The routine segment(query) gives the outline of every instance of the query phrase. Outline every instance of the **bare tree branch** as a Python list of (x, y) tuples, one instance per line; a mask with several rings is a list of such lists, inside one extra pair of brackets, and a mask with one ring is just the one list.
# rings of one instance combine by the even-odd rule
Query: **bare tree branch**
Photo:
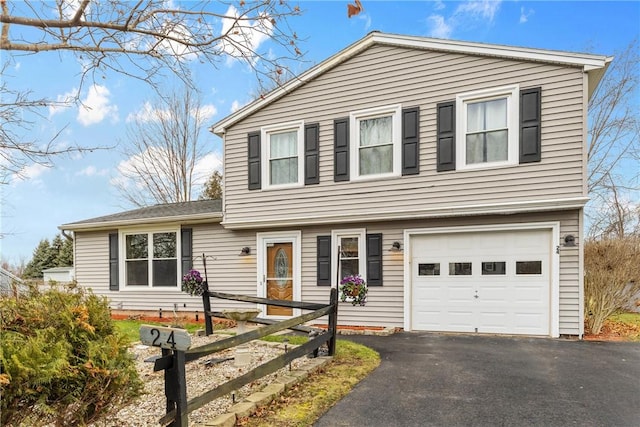
[[(255, 71), (261, 81), (268, 81), (273, 70), (286, 68), (286, 61), (299, 59), (302, 54), (297, 45), (298, 37), (288, 26), (287, 19), (300, 13), (299, 8), (279, 0), (241, 1), (235, 4), (216, 2), (228, 8), (224, 14), (214, 11), (209, 2), (182, 2), (179, 7), (167, 8), (164, 0), (140, 1), (134, 5), (128, 0), (114, 0), (106, 2), (83, 0), (77, 10), (70, 12), (68, 2), (57, 0), (55, 9), (47, 2), (12, 3), (11, 11), (6, 0), (2, 0), (0, 50), (27, 52), (37, 52), (63, 50), (81, 54), (92, 63), (91, 68), (105, 67), (131, 76), (130, 71), (117, 63), (117, 59), (127, 55), (130, 62), (143, 60), (145, 65), (135, 77), (153, 84), (159, 69), (168, 70), (182, 77), (187, 69), (184, 63), (196, 59), (217, 66), (223, 57), (231, 57), (243, 61)], [(282, 48), (284, 55), (274, 57), (257, 49), (264, 39), (271, 39)], [(18, 33), (22, 38), (12, 38), (10, 30), (12, 26), (28, 27), (31, 31)]]
[(588, 148), (589, 170), (588, 180), (589, 192), (599, 191), (603, 187), (609, 187), (607, 180), (615, 172), (622, 159), (635, 155), (640, 151), (640, 106), (637, 98), (640, 87), (640, 59), (637, 39), (628, 46), (626, 50), (619, 54), (610, 67), (601, 83), (596, 89), (589, 103), (589, 139)]
[[(62, 155), (94, 150), (100, 147), (63, 146), (56, 144), (58, 138), (65, 128), (61, 129), (47, 141), (43, 143), (30, 139), (24, 135), (34, 123), (28, 119), (29, 114), (45, 119), (44, 115), (40, 114), (41, 109), (50, 106), (63, 106), (68, 104), (64, 101), (54, 101), (43, 98), (33, 98), (31, 91), (13, 91), (7, 87), (4, 78), (0, 84), (0, 185), (8, 184), (13, 178), (23, 176), (25, 167), (34, 163), (46, 167), (50, 167), (52, 158)], [(2, 66), (2, 74), (6, 76), (7, 62)]]
[[(83, 67), (77, 87), (78, 95), (87, 79), (95, 80), (109, 72), (115, 72), (147, 83), (157, 90), (166, 73), (175, 75), (193, 89), (191, 66), (195, 61), (210, 64), (215, 68), (230, 58), (242, 62), (253, 70), (261, 87), (270, 82), (274, 76), (291, 75), (290, 65), (300, 60), (302, 53), (298, 46), (298, 38), (288, 25), (288, 18), (301, 14), (299, 8), (281, 0), (266, 0), (229, 2), (145, 0), (71, 1), (66, 0), (9, 2), (0, 0), (0, 50), (15, 55), (58, 51), (69, 52), (81, 60)], [(14, 91), (3, 79), (1, 89), (0, 122), (0, 183), (4, 183), (31, 161), (49, 166), (52, 157), (64, 153), (95, 149), (90, 147), (55, 148), (53, 138), (47, 145), (24, 138), (34, 123), (22, 118), (30, 114), (46, 117), (42, 111), (57, 102), (26, 92)], [(79, 94), (72, 102), (79, 102)], [(266, 47), (266, 39), (272, 42)]]
[(640, 170), (637, 166), (640, 158), (640, 63), (638, 40), (634, 40), (623, 52), (619, 53), (594, 93), (589, 103), (588, 160), (588, 188), (591, 199), (586, 211), (590, 221), (587, 233), (591, 238), (622, 238), (632, 235), (640, 235), (640, 199), (638, 201)]
[(127, 130), (128, 140), (124, 153), (129, 159), (117, 167), (121, 175), (115, 182), (116, 187), (123, 197), (131, 204), (138, 207), (158, 203), (182, 202), (192, 200), (192, 192), (194, 181), (201, 177), (194, 176), (197, 162), (211, 152), (204, 149), (199, 138), (201, 129), (206, 125), (199, 98), (195, 91), (186, 86), (182, 92), (175, 92), (157, 102), (153, 109), (144, 110), (134, 120)]

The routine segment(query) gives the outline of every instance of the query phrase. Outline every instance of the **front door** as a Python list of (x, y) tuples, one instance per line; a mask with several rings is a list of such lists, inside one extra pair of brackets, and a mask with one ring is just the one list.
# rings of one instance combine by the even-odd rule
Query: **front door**
[[(293, 242), (277, 242), (267, 244), (266, 253), (266, 297), (270, 299), (289, 300), (293, 300)], [(266, 316), (292, 316), (293, 312), (291, 308), (274, 306), (266, 306)]]

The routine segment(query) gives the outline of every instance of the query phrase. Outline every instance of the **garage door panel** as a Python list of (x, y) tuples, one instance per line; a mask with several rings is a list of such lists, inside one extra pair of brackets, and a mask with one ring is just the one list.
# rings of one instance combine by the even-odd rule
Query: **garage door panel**
[(447, 332), (474, 332), (472, 324), (474, 316), (472, 312), (464, 310), (459, 310), (447, 311), (440, 309), (426, 310), (421, 308), (417, 308), (413, 311), (416, 315), (416, 324), (415, 328), (419, 330), (425, 330)]
[[(551, 234), (549, 230), (521, 230), (515, 231), (481, 232), (467, 232), (418, 236), (413, 236), (410, 243), (413, 257), (411, 328), (422, 330), (499, 333), (510, 334), (549, 335), (550, 315), (550, 284)], [(434, 265), (438, 266), (436, 275)]]
[(548, 294), (544, 290), (539, 287), (525, 286), (519, 286), (517, 292), (515, 295), (514, 303), (523, 304), (536, 304), (541, 307), (547, 304), (548, 298)]

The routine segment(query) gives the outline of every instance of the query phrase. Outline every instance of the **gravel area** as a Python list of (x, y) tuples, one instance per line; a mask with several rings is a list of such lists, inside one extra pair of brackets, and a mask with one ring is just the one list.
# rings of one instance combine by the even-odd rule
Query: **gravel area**
[[(144, 383), (144, 394), (133, 402), (105, 420), (92, 424), (91, 427), (131, 427), (158, 426), (160, 418), (165, 414), (164, 375), (163, 371), (153, 373), (153, 364), (143, 360), (161, 354), (161, 349), (138, 344), (130, 349), (140, 376)], [(252, 364), (242, 367), (235, 367), (233, 360), (208, 365), (204, 363), (211, 359), (232, 358), (234, 350), (230, 349), (187, 363), (186, 369), (187, 385), (187, 398), (191, 399), (266, 362), (284, 353), (284, 344), (267, 343), (262, 341), (254, 341), (249, 344), (252, 356)], [(228, 410), (234, 403), (230, 394), (213, 401), (201, 408), (189, 414), (189, 425), (203, 423)], [(252, 393), (260, 390), (280, 376), (285, 375), (289, 368), (285, 367), (279, 371), (248, 384), (235, 392), (236, 403)], [(192, 336), (192, 348), (229, 336), (215, 334), (208, 337)], [(302, 362), (303, 357), (292, 362), (292, 369), (296, 369)]]

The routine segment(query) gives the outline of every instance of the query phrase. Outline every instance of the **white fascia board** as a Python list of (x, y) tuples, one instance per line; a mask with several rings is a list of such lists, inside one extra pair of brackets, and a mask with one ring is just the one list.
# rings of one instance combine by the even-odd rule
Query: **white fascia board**
[(581, 67), (586, 71), (600, 70), (608, 64), (612, 58), (600, 55), (577, 53), (489, 44), (410, 36), (397, 35), (373, 32), (305, 72), (234, 113), (211, 126), (210, 131), (219, 136), (223, 136), (227, 128), (258, 110), (275, 101), (300, 86), (332, 68), (374, 44), (383, 44), (411, 48), (499, 57), (531, 61), (536, 61)]
[(601, 55), (529, 48), (451, 40), (376, 33), (372, 33), (373, 42), (440, 51), (445, 51), (486, 56), (494, 56), (507, 58), (556, 63), (583, 67), (585, 70), (604, 67), (608, 57)]
[(225, 228), (233, 230), (250, 229), (269, 227), (339, 224), (420, 219), (486, 215), (496, 215), (580, 209), (588, 202), (589, 197), (576, 197), (572, 198), (492, 204), (455, 206), (440, 208), (429, 208), (417, 210), (384, 211), (363, 213), (319, 216), (289, 217), (271, 220), (235, 221), (224, 221), (220, 224)]
[(190, 215), (174, 216), (150, 218), (143, 218), (124, 220), (106, 221), (89, 223), (75, 224), (65, 224), (58, 226), (58, 229), (69, 231), (95, 231), (112, 229), (125, 227), (149, 225), (154, 224), (164, 224), (177, 223), (181, 224), (212, 223), (220, 223), (223, 217), (221, 213), (202, 213), (204, 214)]

